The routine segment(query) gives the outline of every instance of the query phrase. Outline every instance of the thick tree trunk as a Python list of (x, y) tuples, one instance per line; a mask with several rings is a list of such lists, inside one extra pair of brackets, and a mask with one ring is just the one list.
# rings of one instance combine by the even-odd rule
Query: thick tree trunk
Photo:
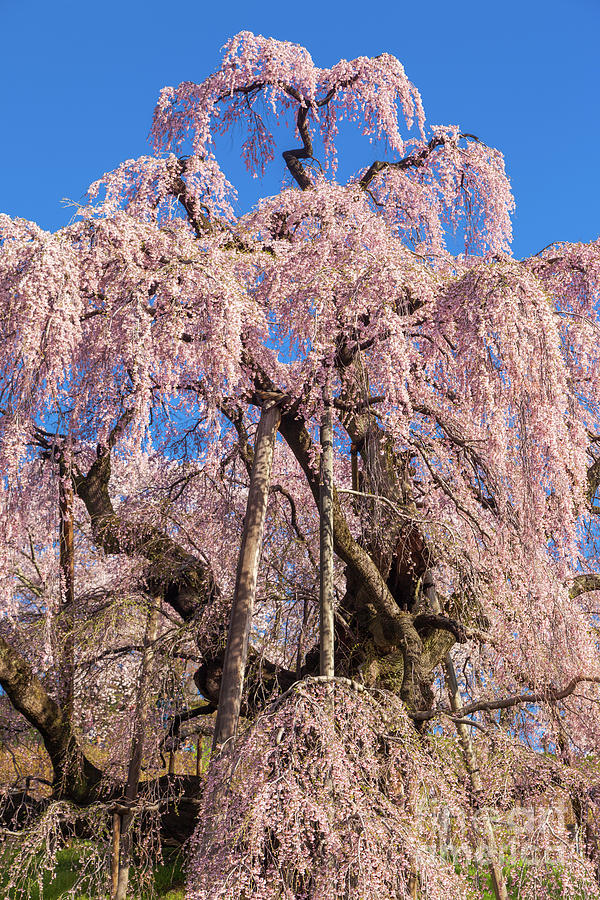
[(235, 590), (221, 683), (213, 743), (213, 750), (217, 749), (235, 735), (239, 716), (248, 650), (248, 641), (254, 603), (270, 483), (275, 440), (281, 417), (279, 409), (276, 405), (267, 403), (263, 407), (257, 432), (244, 527), (237, 569)]
[(321, 430), (321, 452), (320, 507), (320, 675), (334, 677), (334, 647), (333, 556), (334, 552), (333, 539), (333, 434), (331, 400), (327, 398)]
[(74, 475), (73, 481), (76, 495), (84, 502), (90, 518), (90, 524), (95, 543), (108, 554), (141, 555), (150, 561), (151, 565), (147, 581), (154, 594), (162, 593), (165, 601), (186, 621), (192, 619), (199, 607), (210, 602), (220, 594), (209, 566), (176, 543), (167, 533), (147, 523), (130, 521), (118, 514), (114, 509), (109, 491), (111, 472), (110, 446), (115, 442), (109, 441), (109, 448), (99, 446), (97, 458), (84, 477), (80, 472)]
[[(131, 805), (137, 800), (148, 714), (148, 694), (154, 655), (154, 646), (158, 632), (159, 600), (153, 604), (148, 616), (144, 640), (144, 647), (136, 703), (134, 729), (125, 795), (126, 804)], [(113, 822), (113, 853), (119, 853), (118, 874), (116, 891), (113, 895), (116, 900), (125, 900), (128, 886), (131, 850), (131, 834), (130, 830), (133, 814), (129, 812), (119, 816), (119, 826)], [(112, 867), (113, 874), (115, 869), (115, 860), (113, 856)]]

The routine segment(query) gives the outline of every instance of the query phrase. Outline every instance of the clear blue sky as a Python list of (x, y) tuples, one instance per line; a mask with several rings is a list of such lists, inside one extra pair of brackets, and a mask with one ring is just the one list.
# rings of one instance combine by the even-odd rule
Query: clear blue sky
[[(592, 240), (600, 233), (600, 0), (444, 0), (359, 2), (266, 2), (252, 4), (249, 0), (157, 2), (153, 0), (78, 0), (0, 0), (0, 78), (2, 85), (2, 139), (0, 143), (0, 211), (32, 219), (50, 230), (67, 223), (72, 212), (61, 205), (61, 198), (81, 199), (89, 183), (124, 159), (148, 153), (146, 141), (153, 108), (161, 86), (187, 80), (200, 81), (219, 65), (220, 49), (228, 37), (243, 29), (306, 45), (318, 65), (328, 66), (340, 59), (389, 52), (397, 56), (421, 92), (429, 124), (456, 124), (504, 152), (517, 202), (514, 250), (517, 256), (529, 255), (554, 240)], [(242, 183), (241, 202), (249, 205), (251, 195)], [(270, 178), (264, 192), (272, 194), (276, 187)], [(237, 175), (235, 159), (227, 171)], [(363, 165), (372, 161), (367, 148)]]

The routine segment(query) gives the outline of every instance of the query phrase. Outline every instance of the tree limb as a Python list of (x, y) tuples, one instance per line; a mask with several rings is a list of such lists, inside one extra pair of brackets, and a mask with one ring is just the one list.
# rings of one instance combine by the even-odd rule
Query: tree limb
[(54, 770), (54, 786), (63, 794), (77, 800), (89, 792), (90, 787), (100, 780), (101, 774), (78, 750), (68, 716), (65, 716), (59, 705), (49, 696), (40, 680), (26, 661), (4, 638), (0, 636), (0, 684), (14, 707), (40, 733)]
[(374, 161), (358, 182), (359, 186), (365, 191), (374, 178), (383, 171), (387, 169), (398, 169), (403, 170), (415, 167), (421, 167), (434, 150), (446, 143), (446, 139), (440, 135), (435, 135), (424, 148), (403, 158), (395, 162), (382, 161), (378, 160)]
[(129, 522), (115, 512), (109, 493), (109, 485), (111, 473), (110, 449), (116, 442), (123, 428), (122, 418), (111, 433), (107, 447), (99, 446), (97, 458), (85, 476), (78, 472), (74, 474), (74, 487), (77, 495), (84, 503), (89, 514), (92, 532), (95, 541), (107, 553), (131, 555), (139, 554), (149, 560), (151, 565), (147, 581), (151, 591), (163, 590), (166, 602), (185, 620), (192, 618), (201, 604), (207, 604), (217, 597), (219, 592), (208, 564), (194, 556), (179, 545), (165, 532), (150, 524)]
[(582, 574), (573, 578), (569, 592), (570, 599), (573, 599), (582, 594), (588, 592), (598, 590), (600, 591), (600, 574), (592, 573), (587, 574)]
[(493, 711), (511, 708), (520, 704), (544, 702), (555, 703), (571, 695), (578, 685), (582, 683), (600, 684), (600, 677), (594, 676), (576, 676), (562, 689), (550, 688), (535, 692), (528, 692), (517, 695), (513, 695), (498, 701), (478, 701), (470, 703), (456, 710), (442, 708), (414, 713), (411, 717), (416, 721), (426, 721), (440, 714), (460, 717), (464, 717), (478, 711)]

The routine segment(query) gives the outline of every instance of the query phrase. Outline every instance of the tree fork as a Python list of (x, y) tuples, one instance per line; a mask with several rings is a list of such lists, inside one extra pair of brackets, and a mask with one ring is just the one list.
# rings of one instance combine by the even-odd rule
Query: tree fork
[(213, 751), (221, 747), (235, 735), (239, 717), (248, 651), (249, 632), (253, 612), (271, 476), (275, 441), (281, 418), (280, 410), (274, 401), (267, 401), (262, 408), (255, 444), (246, 513), (236, 575), (236, 582), (219, 696), (219, 701), (213, 741)]

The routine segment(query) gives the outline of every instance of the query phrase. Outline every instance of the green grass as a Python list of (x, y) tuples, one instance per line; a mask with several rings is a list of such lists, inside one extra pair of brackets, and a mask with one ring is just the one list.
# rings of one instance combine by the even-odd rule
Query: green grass
[[(470, 884), (481, 892), (482, 900), (495, 900), (495, 895), (493, 891), (491, 877), (485, 865), (477, 867), (471, 863), (465, 873)], [(520, 862), (515, 865), (503, 867), (503, 872), (506, 883), (509, 900), (519, 900), (519, 888), (522, 876), (527, 872), (527, 863)], [(556, 866), (551, 868), (545, 881), (545, 886), (548, 891), (548, 896), (556, 900), (565, 900), (566, 895), (562, 889), (561, 871), (560, 867)], [(576, 895), (569, 894), (569, 900), (586, 900), (586, 895), (579, 891)], [(460, 872), (460, 867), (456, 867), (456, 871)]]
[[(73, 897), (77, 900), (100, 900), (99, 895), (91, 895), (84, 893), (70, 894), (76, 882), (82, 855), (85, 851), (85, 846), (81, 844), (58, 851), (57, 864), (53, 879), (48, 872), (44, 875), (42, 895), (34, 879), (28, 882), (26, 893), (7, 890), (12, 854), (7, 850), (2, 857), (0, 865), (0, 896), (8, 900), (60, 900), (60, 898)], [(179, 854), (172, 852), (164, 852), (165, 859), (163, 865), (157, 865), (154, 870), (154, 880), (155, 896), (164, 900), (184, 900), (182, 859)], [(137, 900), (145, 900), (152, 895), (147, 891), (135, 892), (135, 873), (132, 867), (131, 874), (131, 886), (128, 895)]]
[[(72, 893), (86, 848), (85, 842), (78, 842), (58, 852), (56, 870), (52, 879), (47, 872), (44, 877), (42, 895), (34, 879), (28, 883), (26, 894), (7, 889), (13, 854), (8, 848), (0, 857), (0, 897), (4, 900), (60, 900), (68, 897), (77, 900), (107, 900), (103, 895), (85, 893), (85, 885), (81, 886), (83, 892)], [(184, 877), (182, 856), (178, 852), (165, 850), (163, 864), (154, 867), (154, 897), (164, 900), (184, 900)], [(479, 889), (484, 900), (494, 900), (489, 874), (485, 866), (477, 867), (471, 864), (465, 873), (472, 886)], [(518, 898), (518, 882), (525, 866), (520, 864), (511, 868), (505, 866), (504, 873), (507, 878), (510, 900)], [(148, 890), (135, 891), (135, 870), (132, 866), (129, 896), (132, 900), (148, 900), (152, 896)], [(552, 896), (561, 900), (564, 896), (560, 884), (560, 870), (556, 869), (548, 884)], [(585, 900), (581, 895), (570, 900)]]

